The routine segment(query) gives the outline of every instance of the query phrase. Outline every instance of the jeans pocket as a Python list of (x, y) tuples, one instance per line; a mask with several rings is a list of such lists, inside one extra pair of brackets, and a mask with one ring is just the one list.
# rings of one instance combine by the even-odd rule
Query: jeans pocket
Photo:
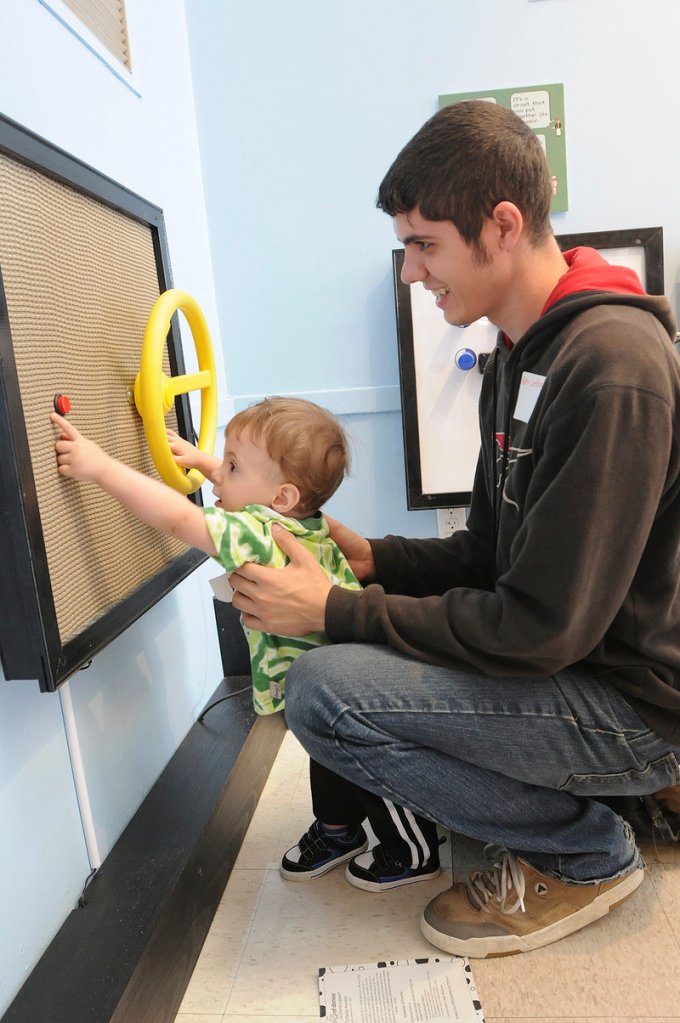
[(561, 790), (580, 796), (633, 795), (650, 794), (663, 788), (676, 785), (680, 782), (680, 768), (676, 757), (673, 752), (669, 752), (661, 757), (637, 768), (611, 773), (573, 774), (560, 786)]

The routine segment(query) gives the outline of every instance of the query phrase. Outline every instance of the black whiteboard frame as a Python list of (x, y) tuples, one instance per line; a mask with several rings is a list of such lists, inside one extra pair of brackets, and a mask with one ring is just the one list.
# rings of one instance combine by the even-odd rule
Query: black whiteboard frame
[[(397, 338), (407, 499), (407, 509), (414, 510), (466, 507), (470, 505), (471, 491), (426, 492), (422, 485), (421, 442), (418, 420), (418, 402), (414, 342), (414, 329), (410, 287), (400, 279), (404, 260), (404, 250), (400, 248), (392, 251), (392, 261), (397, 327)], [(601, 250), (624, 248), (644, 250), (645, 286), (649, 294), (662, 295), (664, 291), (663, 227), (645, 228), (576, 233), (557, 235), (556, 239), (562, 252), (581, 245)]]

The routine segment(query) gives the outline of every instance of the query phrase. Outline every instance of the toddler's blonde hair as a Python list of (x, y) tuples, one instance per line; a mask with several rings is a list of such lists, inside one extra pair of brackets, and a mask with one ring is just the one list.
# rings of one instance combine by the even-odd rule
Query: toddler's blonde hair
[(305, 399), (270, 396), (238, 413), (228, 423), (225, 434), (239, 436), (245, 429), (254, 442), (263, 444), (270, 459), (280, 467), (287, 482), (293, 483), (300, 491), (300, 507), (295, 510), (298, 517), (303, 517), (321, 508), (336, 491), (350, 468), (350, 453), (348, 441), (340, 423), (329, 411)]

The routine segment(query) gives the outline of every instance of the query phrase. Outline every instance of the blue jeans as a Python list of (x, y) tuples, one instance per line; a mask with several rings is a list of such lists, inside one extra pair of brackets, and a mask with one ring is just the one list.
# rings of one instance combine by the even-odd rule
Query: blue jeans
[(607, 805), (589, 797), (646, 794), (680, 782), (679, 748), (672, 748), (649, 728), (615, 688), (573, 668), (546, 678), (490, 678), (468, 670), (449, 669), (414, 661), (387, 647), (358, 644), (340, 644), (313, 649), (297, 659), (288, 671), (286, 719), (310, 757), (370, 792), (389, 799), (453, 831), (509, 848), (542, 872), (578, 884), (615, 878), (642, 864), (630, 827)]

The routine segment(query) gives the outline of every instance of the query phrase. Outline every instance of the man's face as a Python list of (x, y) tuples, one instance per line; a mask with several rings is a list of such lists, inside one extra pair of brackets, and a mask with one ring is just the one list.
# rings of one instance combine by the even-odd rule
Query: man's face
[(480, 239), (482, 249), (465, 242), (451, 221), (433, 221), (425, 219), (416, 208), (408, 213), (397, 214), (394, 219), (395, 233), (404, 246), (405, 254), (401, 277), (405, 285), (420, 281), (426, 289), (434, 294), (437, 307), (442, 311), (445, 319), (451, 325), (466, 326), (483, 316), (488, 316), (495, 324), (494, 311), (500, 298), (493, 259), (486, 248), (484, 241), (489, 222), (485, 220)]
[(269, 456), (263, 444), (252, 440), (249, 435), (248, 430), (244, 429), (237, 436), (228, 430), (225, 442), (224, 459), (221, 466), (213, 475), (213, 491), (218, 500), (215, 506), (222, 507), (227, 511), (239, 511), (251, 504), (258, 504), (270, 507), (284, 479), (280, 468)]

